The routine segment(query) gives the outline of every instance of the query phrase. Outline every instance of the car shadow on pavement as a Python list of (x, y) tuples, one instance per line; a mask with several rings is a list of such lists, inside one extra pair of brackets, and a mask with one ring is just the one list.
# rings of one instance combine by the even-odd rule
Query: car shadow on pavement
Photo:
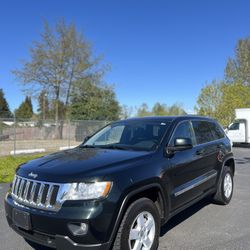
[(242, 158), (238, 158), (240, 159), (236, 158), (235, 160), (236, 164), (242, 165), (245, 164), (249, 164), (250, 162), (250, 158), (249, 157), (246, 157)]
[(169, 220), (166, 224), (161, 227), (161, 230), (160, 237), (164, 236), (166, 233), (178, 225), (183, 222), (187, 219), (191, 217), (200, 210), (211, 203), (211, 198), (204, 198), (204, 199), (195, 204), (181, 212), (176, 215)]

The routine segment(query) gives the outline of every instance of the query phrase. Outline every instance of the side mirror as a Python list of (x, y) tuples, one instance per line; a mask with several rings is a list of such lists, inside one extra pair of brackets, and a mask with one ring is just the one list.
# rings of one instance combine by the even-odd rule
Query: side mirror
[(174, 142), (174, 146), (168, 146), (166, 149), (167, 153), (169, 154), (173, 153), (177, 151), (182, 151), (193, 148), (192, 141), (190, 138), (176, 138)]

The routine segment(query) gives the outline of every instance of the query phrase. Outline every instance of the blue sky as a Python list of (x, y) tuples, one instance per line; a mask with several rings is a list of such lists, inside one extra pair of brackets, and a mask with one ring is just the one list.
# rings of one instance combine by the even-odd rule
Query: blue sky
[(170, 105), (176, 102), (182, 102), (187, 111), (192, 111), (201, 88), (208, 82), (214, 79), (222, 79), (227, 58), (233, 56), (236, 43), (238, 39), (250, 36), (250, 1), (236, 0), (181, 0), (174, 0), (170, 1), (164, 0), (99, 0), (52, 0), (28, 1), (10, 0), (1, 2), (0, 7), (0, 88), (3, 88), (12, 110), (18, 107), (24, 97), (20, 85), (11, 73), (12, 69), (19, 68), (21, 59), (28, 59), (28, 50), (33, 40), (37, 40), (42, 30), (42, 22), (44, 18), (52, 24), (63, 17), (69, 22), (74, 21), (78, 28), (92, 44), (94, 55), (104, 55), (104, 63), (111, 64), (112, 70), (104, 77), (108, 83), (115, 84), (115, 88), (119, 102), (131, 106), (138, 106), (145, 101), (150, 107), (156, 102), (162, 102)]

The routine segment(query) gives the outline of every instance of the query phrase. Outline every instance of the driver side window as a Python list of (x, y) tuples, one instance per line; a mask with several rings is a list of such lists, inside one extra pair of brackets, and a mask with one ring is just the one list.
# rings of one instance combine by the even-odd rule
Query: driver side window
[(171, 140), (170, 143), (171, 146), (174, 146), (175, 139), (178, 138), (189, 138), (191, 139), (193, 144), (195, 144), (195, 142), (191, 125), (189, 121), (186, 121), (182, 122), (178, 125), (177, 126), (175, 130)]

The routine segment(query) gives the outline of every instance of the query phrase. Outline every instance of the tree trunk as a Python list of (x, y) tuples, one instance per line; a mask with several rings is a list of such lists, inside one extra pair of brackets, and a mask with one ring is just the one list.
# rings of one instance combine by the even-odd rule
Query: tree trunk
[(55, 108), (55, 115), (56, 131), (56, 136), (55, 134), (56, 139), (61, 139), (60, 131), (59, 116), (59, 97), (60, 91), (59, 87), (56, 87), (56, 93)]

